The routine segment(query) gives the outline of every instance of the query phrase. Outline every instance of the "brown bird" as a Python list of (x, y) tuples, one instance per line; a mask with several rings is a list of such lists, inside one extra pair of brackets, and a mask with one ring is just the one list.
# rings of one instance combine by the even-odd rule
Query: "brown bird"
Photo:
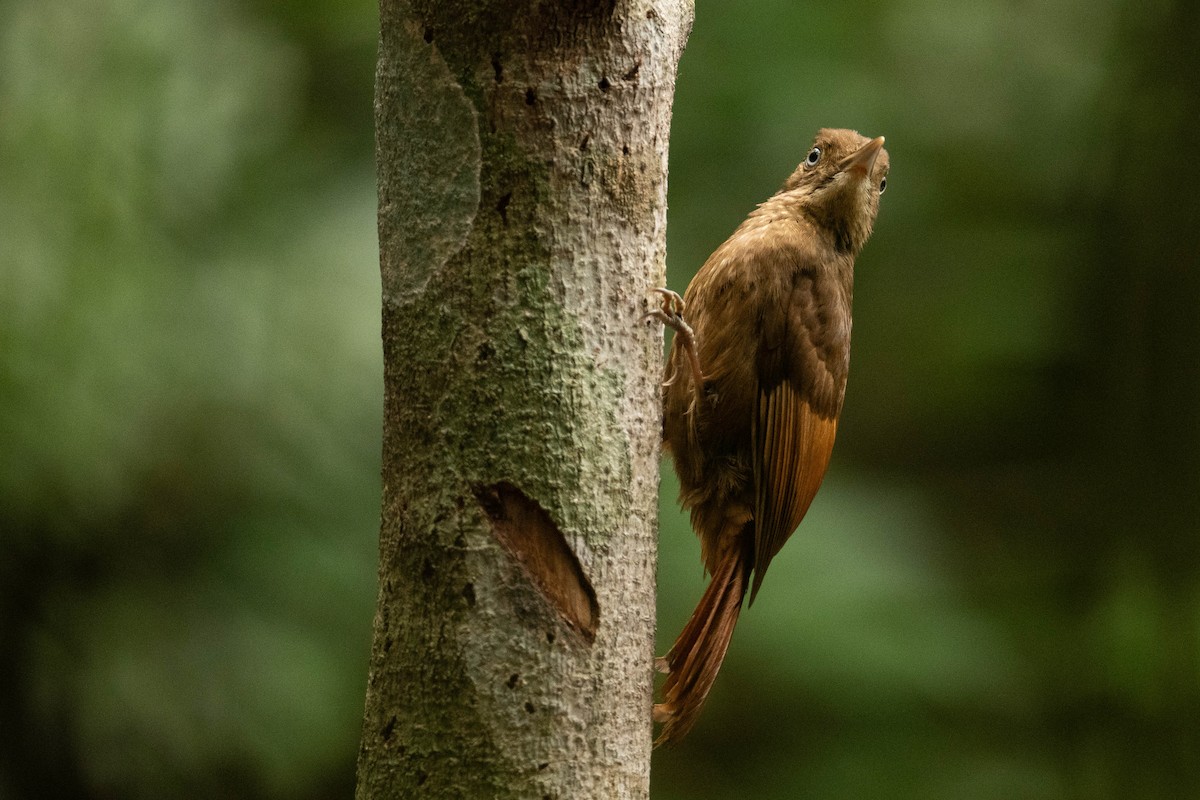
[(802, 520), (826, 472), (843, 403), (849, 363), (854, 260), (870, 236), (890, 167), (883, 136), (871, 140), (850, 130), (821, 129), (806, 157), (776, 194), (758, 207), (700, 268), (683, 297), (661, 288), (662, 308), (649, 314), (675, 330), (664, 383), (664, 442), (674, 459), (681, 486), (680, 503), (689, 511), (711, 581), (682, 633), (658, 667), (669, 673), (653, 718), (663, 724), (658, 744), (679, 739), (691, 729), (720, 669), (747, 590), (752, 603), (771, 561)]

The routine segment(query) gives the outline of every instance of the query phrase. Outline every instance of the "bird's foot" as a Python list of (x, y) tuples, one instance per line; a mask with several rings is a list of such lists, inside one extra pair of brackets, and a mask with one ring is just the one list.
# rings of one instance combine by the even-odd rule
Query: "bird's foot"
[[(698, 400), (703, 386), (703, 376), (701, 371), (695, 333), (683, 316), (686, 309), (686, 303), (679, 294), (666, 288), (657, 287), (651, 290), (662, 297), (661, 307), (650, 312), (643, 317), (643, 321), (653, 319), (659, 321), (676, 332), (676, 345), (684, 351), (688, 358), (693, 380), (693, 392)], [(663, 385), (670, 385), (676, 380), (677, 375), (673, 374)]]
[(694, 334), (691, 328), (684, 319), (683, 314), (686, 308), (685, 302), (679, 294), (666, 288), (656, 287), (652, 291), (660, 295), (662, 299), (660, 309), (656, 309), (648, 313), (643, 317), (643, 322), (654, 318), (679, 333), (694, 339)]

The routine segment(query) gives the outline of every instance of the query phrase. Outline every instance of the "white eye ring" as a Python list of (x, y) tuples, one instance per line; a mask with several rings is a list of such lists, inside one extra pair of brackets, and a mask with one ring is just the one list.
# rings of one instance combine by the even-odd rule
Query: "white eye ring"
[(813, 166), (817, 164), (821, 155), (821, 151), (820, 147), (813, 147), (805, 160), (805, 164), (808, 166)]
[(879, 193), (881, 194), (885, 192), (887, 184), (887, 178), (883, 177), (880, 182), (879, 187)]

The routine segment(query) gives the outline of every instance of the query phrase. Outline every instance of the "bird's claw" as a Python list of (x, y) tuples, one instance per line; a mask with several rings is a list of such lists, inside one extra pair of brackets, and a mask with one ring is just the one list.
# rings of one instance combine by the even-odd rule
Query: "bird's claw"
[[(683, 316), (686, 306), (684, 299), (677, 293), (665, 288), (656, 287), (652, 291), (662, 297), (661, 308), (650, 311), (643, 317), (643, 321), (654, 318), (675, 331), (676, 335), (675, 343), (686, 355), (692, 378), (693, 408), (699, 401), (704, 379), (698, 356), (698, 347), (695, 333)], [(672, 368), (663, 385), (670, 386), (677, 380), (678, 376), (672, 360)]]
[(670, 316), (677, 317), (681, 317), (686, 309), (686, 304), (683, 298), (677, 293), (671, 290), (661, 287), (656, 287), (652, 291), (658, 294), (662, 297), (662, 311)]
[(662, 297), (661, 308), (650, 311), (643, 317), (643, 321), (654, 319), (678, 332), (692, 337), (691, 327), (685, 322), (683, 314), (686, 308), (686, 304), (683, 298), (677, 293), (665, 288), (657, 287), (651, 290)]

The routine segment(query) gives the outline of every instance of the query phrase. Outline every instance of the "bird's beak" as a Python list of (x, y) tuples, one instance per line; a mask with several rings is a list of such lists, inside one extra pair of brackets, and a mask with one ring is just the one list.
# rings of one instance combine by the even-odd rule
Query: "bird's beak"
[(873, 139), (845, 158), (839, 165), (839, 171), (855, 173), (862, 177), (870, 175), (877, 157), (883, 147), (885, 140), (882, 135)]

